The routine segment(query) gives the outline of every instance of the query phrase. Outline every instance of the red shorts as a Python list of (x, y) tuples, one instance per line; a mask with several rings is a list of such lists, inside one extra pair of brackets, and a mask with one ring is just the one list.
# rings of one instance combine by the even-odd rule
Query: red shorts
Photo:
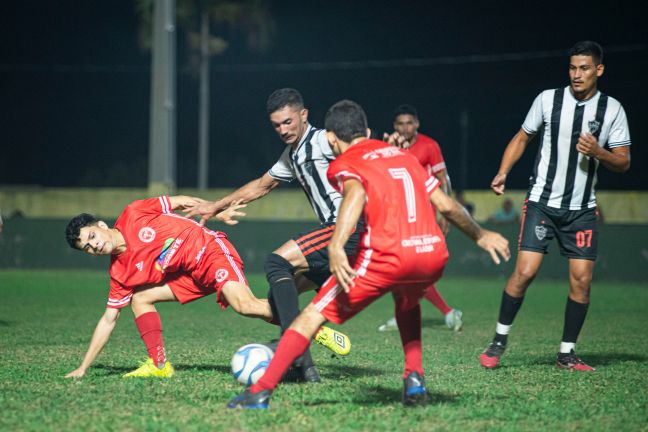
[(424, 280), (408, 280), (407, 276), (399, 277), (397, 273), (391, 272), (389, 274), (372, 269), (367, 263), (368, 257), (362, 251), (359, 255), (354, 269), (358, 275), (353, 279), (354, 285), (350, 287), (350, 292), (346, 293), (333, 276), (326, 281), (312, 302), (315, 307), (327, 320), (337, 324), (341, 324), (353, 317), (374, 301), (387, 293), (392, 292), (398, 295), (400, 307), (406, 310), (417, 305), (419, 301), (425, 294), (427, 288), (441, 277), (445, 264), (445, 259), (432, 266), (428, 275)]
[(180, 303), (185, 304), (216, 292), (217, 301), (224, 310), (229, 305), (226, 300), (221, 294), (222, 286), (229, 281), (233, 281), (248, 285), (243, 272), (243, 263), (233, 245), (226, 238), (215, 238), (214, 247), (208, 247), (201, 259), (201, 263), (191, 274), (183, 273), (172, 274), (165, 280)]

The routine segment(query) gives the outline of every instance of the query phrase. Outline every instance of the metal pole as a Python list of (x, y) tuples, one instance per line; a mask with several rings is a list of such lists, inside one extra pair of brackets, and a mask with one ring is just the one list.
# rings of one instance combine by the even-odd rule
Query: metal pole
[(154, 0), (154, 10), (151, 91), (150, 126), (149, 141), (149, 178), (148, 191), (149, 195), (171, 194), (175, 193), (176, 183), (176, 142), (175, 120), (176, 76), (175, 53), (176, 36), (175, 15), (175, 0)]
[(209, 167), (209, 66), (210, 57), (209, 52), (209, 14), (207, 10), (202, 11), (201, 30), (200, 82), (199, 93), (199, 135), (198, 158), (198, 189), (204, 190), (208, 187)]

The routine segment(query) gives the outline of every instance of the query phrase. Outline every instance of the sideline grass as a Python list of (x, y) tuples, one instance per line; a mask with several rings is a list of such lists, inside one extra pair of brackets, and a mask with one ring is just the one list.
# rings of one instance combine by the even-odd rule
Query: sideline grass
[[(531, 288), (511, 335), (509, 347), (498, 370), (485, 371), (478, 364), (477, 357), (492, 335), (503, 282), (494, 280), (460, 279), (443, 280), (439, 288), (450, 304), (464, 310), (465, 330), (457, 335), (446, 329), (439, 313), (428, 303), (423, 308), (424, 336), (424, 367), (433, 402), (425, 408), (407, 409), (400, 406), (402, 356), (398, 332), (380, 333), (375, 330), (392, 312), (391, 298), (382, 299), (341, 328), (352, 338), (353, 348), (349, 358), (332, 358), (324, 348), (313, 345), (313, 354), (325, 382), (319, 385), (283, 385), (275, 392), (269, 412), (228, 411), (224, 404), (242, 388), (230, 376), (229, 363), (232, 353), (242, 344), (275, 338), (277, 329), (260, 321), (241, 318), (230, 310), (220, 311), (213, 296), (188, 305), (164, 304), (159, 306), (168, 353), (178, 374), (168, 381), (122, 380), (121, 374), (134, 368), (146, 353), (127, 307), (108, 345), (84, 379), (72, 381), (62, 377), (78, 365), (106, 301), (108, 277), (102, 272), (0, 271), (0, 430), (376, 430), (648, 430), (648, 285), (595, 283), (592, 306), (578, 348), (579, 354), (599, 370), (594, 374), (571, 373), (555, 369), (553, 363), (561, 335), (566, 283), (537, 280)], [(264, 278), (252, 275), (250, 281), (259, 295), (264, 296)]]

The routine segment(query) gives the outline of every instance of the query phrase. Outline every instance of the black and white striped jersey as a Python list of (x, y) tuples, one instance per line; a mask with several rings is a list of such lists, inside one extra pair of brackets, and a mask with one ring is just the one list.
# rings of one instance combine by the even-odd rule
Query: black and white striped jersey
[(269, 171), (269, 175), (276, 179), (289, 182), (297, 177), (321, 223), (330, 223), (335, 222), (342, 199), (341, 195), (330, 185), (327, 179), (327, 172), (330, 163), (335, 157), (326, 138), (326, 131), (322, 129), (317, 129), (308, 124), (307, 131), (295, 150), (291, 147), (287, 146), (278, 161)]
[(522, 126), (523, 130), (531, 135), (539, 133), (541, 140), (536, 158), (527, 198), (549, 207), (573, 210), (596, 207), (595, 186), (597, 181), (596, 173), (599, 163), (597, 159), (582, 155), (575, 149), (580, 134), (588, 132), (597, 137), (600, 146), (610, 149), (623, 146), (630, 146), (631, 141), (625, 112), (619, 101), (598, 91), (590, 100), (578, 101), (572, 94), (569, 87), (543, 91), (535, 100)]

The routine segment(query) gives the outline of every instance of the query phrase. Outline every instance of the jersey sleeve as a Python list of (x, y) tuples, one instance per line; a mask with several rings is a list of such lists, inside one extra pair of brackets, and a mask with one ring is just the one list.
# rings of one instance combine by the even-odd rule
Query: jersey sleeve
[(125, 287), (115, 279), (111, 278), (110, 283), (110, 290), (108, 298), (107, 307), (109, 308), (120, 309), (126, 306), (130, 303), (133, 293), (131, 289)]
[(291, 167), (290, 154), (290, 147), (287, 146), (284, 150), (279, 159), (271, 168), (268, 172), (270, 176), (278, 180), (288, 182), (292, 181), (295, 177), (294, 173)]
[(430, 155), (430, 161), (431, 169), (434, 174), (438, 173), (438, 172), (446, 169), (446, 166), (441, 149), (438, 143), (434, 140), (432, 140)]
[(342, 194), (344, 190), (344, 180), (353, 179), (363, 182), (362, 176), (354, 169), (349, 165), (340, 159), (335, 159), (329, 166), (327, 173), (328, 180), (335, 190)]
[(168, 196), (159, 196), (161, 197), (150, 198), (142, 200), (135, 201), (131, 203), (128, 207), (130, 209), (135, 209), (140, 212), (157, 214), (162, 213), (172, 213), (173, 211), (170, 200)]
[(438, 179), (433, 175), (429, 177), (428, 178), (425, 183), (426, 191), (428, 195), (432, 194), (440, 185), (440, 183)]
[(316, 136), (317, 141), (320, 151), (324, 158), (330, 161), (334, 160), (335, 156), (332, 151), (331, 147), (328, 141), (325, 130), (321, 130), (317, 132), (317, 138)]
[(542, 99), (543, 93), (540, 93), (535, 99), (522, 125), (522, 129), (528, 134), (531, 135), (535, 134), (539, 130), (543, 123), (543, 114)]
[(607, 146), (611, 149), (617, 147), (630, 146), (631, 142), (627, 118), (623, 107), (619, 104), (619, 109), (617, 114), (611, 125)]

